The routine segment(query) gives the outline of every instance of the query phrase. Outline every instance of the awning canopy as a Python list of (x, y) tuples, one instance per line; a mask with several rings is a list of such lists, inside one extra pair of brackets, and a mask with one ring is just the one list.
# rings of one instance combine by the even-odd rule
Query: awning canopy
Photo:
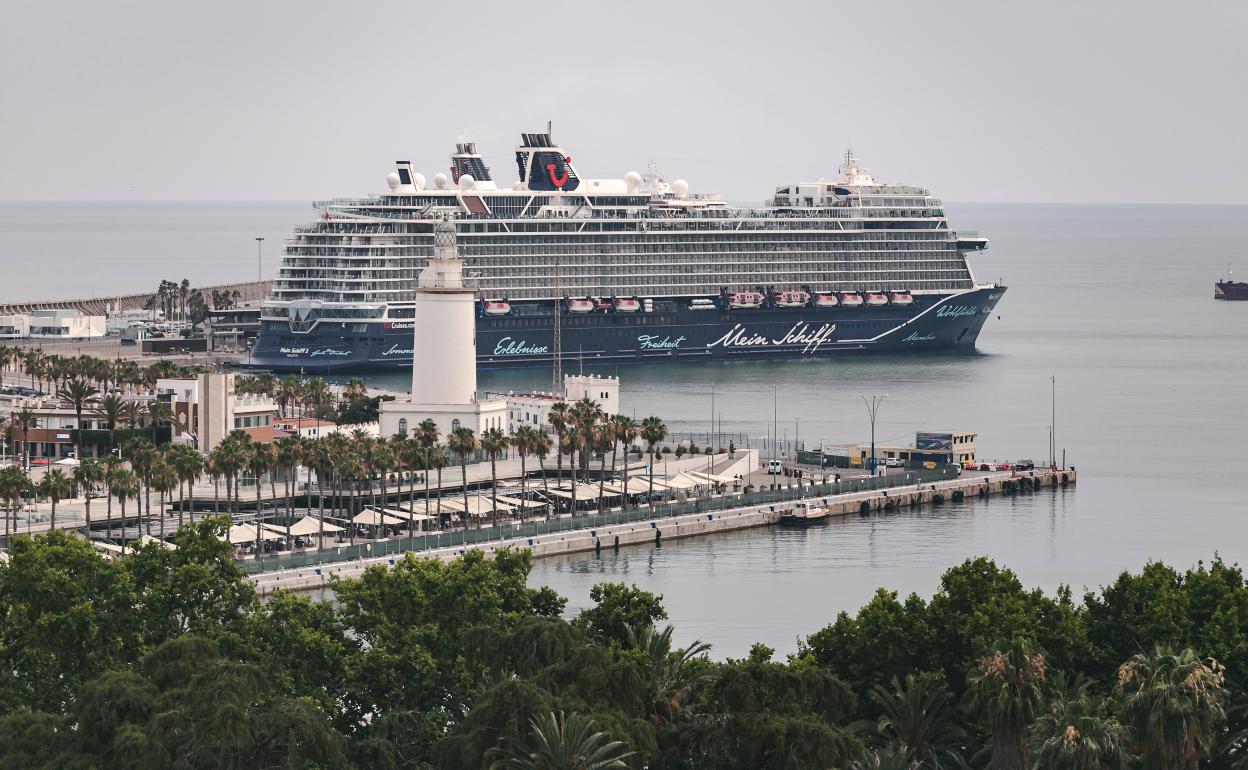
[[(574, 499), (578, 501), (584, 501), (597, 500), (599, 496), (599, 484), (585, 483), (576, 485), (575, 491), (568, 487), (561, 487), (549, 490), (550, 494), (566, 499)], [(604, 497), (619, 497), (620, 491), (612, 491), (609, 485), (604, 484), (603, 489)]]
[[(491, 515), (494, 509), (490, 498), (485, 496), (469, 496), (467, 510), (469, 514), (478, 516)], [(457, 513), (465, 513), (465, 507), (462, 497), (447, 496), (440, 499), (442, 510)], [(506, 513), (512, 510), (513, 506), (505, 504), (500, 497), (497, 507), (498, 511)]]
[(540, 501), (531, 500), (515, 497), (500, 495), (497, 497), (500, 506), (504, 504), (511, 507), (525, 507), (529, 508), (544, 507), (547, 503)]
[[(648, 494), (651, 489), (648, 479), (641, 477), (630, 477), (628, 480), (628, 494), (633, 495)], [(607, 489), (617, 494), (623, 493), (624, 489), (622, 480), (615, 482), (608, 482), (605, 486)], [(658, 491), (665, 489), (661, 479), (656, 479), (654, 489)]]
[[(314, 535), (319, 535), (321, 525), (319, 520), (311, 516), (306, 516), (291, 525), (290, 530), (291, 535), (300, 537)], [(329, 533), (340, 532), (346, 529), (328, 521), (324, 521), (324, 532)]]
[(691, 470), (684, 472), (684, 475), (703, 480), (704, 482), (711, 481), (718, 483), (733, 483), (736, 479), (730, 476), (719, 475), (698, 471)]
[(351, 521), (356, 524), (376, 526), (383, 525), (402, 525), (407, 523), (406, 519), (390, 515), (374, 509), (366, 509), (357, 514)]

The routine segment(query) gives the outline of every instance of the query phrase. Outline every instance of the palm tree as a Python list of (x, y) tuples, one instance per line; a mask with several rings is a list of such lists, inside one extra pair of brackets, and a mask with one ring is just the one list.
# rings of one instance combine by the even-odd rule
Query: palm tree
[(284, 378), (277, 384), (274, 396), (276, 402), (279, 406), (283, 418), (287, 413), (287, 407), (298, 401), (299, 397), (302, 392), (302, 386), (298, 377), (292, 374)]
[(314, 406), (314, 418), (320, 419), (323, 412), (324, 403), (329, 394), (329, 389), (324, 380), (318, 378), (307, 381), (302, 387), (301, 399), (306, 403), (311, 402)]
[(261, 525), (262, 512), (261, 493), (261, 478), (264, 473), (271, 472), (276, 463), (276, 451), (272, 444), (257, 442), (247, 447), (246, 467), (253, 473), (255, 480), (255, 490), (256, 516), (255, 520), (256, 538), (255, 548), (257, 557), (261, 555), (262, 550)]
[[(160, 518), (159, 535), (162, 539), (165, 535), (165, 504), (166, 496), (179, 486), (179, 480), (176, 472), (171, 464), (164, 459), (160, 459), (151, 471), (150, 486), (156, 489), (159, 495), (159, 506), (158, 511)], [(148, 526), (150, 531), (150, 516)]]
[(647, 450), (650, 457), (649, 470), (649, 484), (648, 501), (653, 498), (654, 487), (653, 483), (655, 459), (655, 447), (667, 436), (667, 428), (662, 419), (656, 416), (649, 416), (642, 421), (640, 435), (647, 445)]
[(605, 461), (607, 452), (612, 451), (614, 464), (615, 428), (611, 421), (606, 421), (592, 429), (592, 441), (591, 445), (594, 453), (598, 454), (600, 462), (600, 476), (598, 500), (598, 513), (602, 514), (604, 506), (604, 499), (606, 471)]
[(526, 740), (491, 750), (489, 756), (494, 758), (489, 770), (619, 770), (628, 767), (625, 760), (633, 755), (622, 742), (611, 740), (607, 733), (594, 731), (594, 722), (574, 712), (566, 715), (563, 711), (535, 717), (530, 723), (531, 729)]
[(91, 514), (90, 510), (91, 496), (94, 486), (104, 480), (105, 469), (96, 459), (82, 459), (73, 472), (73, 477), (75, 485), (82, 490), (84, 496), (85, 516), (85, 534), (89, 541), (91, 536)]
[(585, 397), (576, 402), (571, 409), (572, 422), (576, 429), (577, 435), (580, 441), (580, 465), (583, 477), (587, 477), (589, 466), (589, 454), (591, 450), (591, 445), (597, 440), (596, 431), (598, 424), (606, 416), (596, 400)]
[(491, 464), (492, 526), (497, 527), (498, 523), (497, 516), (497, 493), (496, 460), (503, 455), (510, 443), (510, 439), (500, 428), (490, 428), (483, 432), (479, 443), (481, 448), (489, 458)]
[[(186, 501), (187, 493), (193, 493), (193, 484), (204, 471), (204, 456), (190, 446), (180, 445), (173, 450), (170, 461), (178, 480), (179, 500), (179, 509), (178, 524), (179, 528), (183, 525), (186, 512)], [(193, 524), (193, 511), (190, 517)]]
[(304, 454), (304, 440), (297, 435), (292, 435), (281, 438), (275, 442), (277, 455), (276, 459), (278, 467), (285, 469), (284, 489), (285, 495), (284, 506), (287, 517), (287, 536), (290, 537), (290, 523), (293, 516), (292, 497), (297, 481), (297, 471)]
[(1195, 770), (1212, 747), (1219, 723), (1226, 719), (1225, 667), (1213, 659), (1203, 660), (1190, 648), (1177, 653), (1157, 645), (1151, 653), (1137, 653), (1119, 668), (1117, 689), (1120, 697), (1122, 721), (1133, 729), (1135, 746), (1146, 768), (1166, 768), (1170, 770)]
[(692, 661), (710, 650), (710, 645), (697, 640), (684, 650), (675, 651), (672, 643), (673, 627), (669, 625), (662, 631), (657, 631), (651, 623), (637, 629), (627, 626), (630, 645), (647, 664), (652, 701), (649, 715), (652, 722), (660, 728), (682, 719), (685, 704), (692, 699), (693, 691), (700, 685), (709, 681), (710, 673), (695, 674), (692, 670)]
[(532, 444), (532, 448), (533, 454), (537, 456), (539, 460), (539, 466), (542, 478), (543, 490), (543, 494), (549, 506), (550, 496), (547, 477), (544, 466), (544, 461), (552, 447), (552, 440), (550, 434), (543, 431), (535, 431)]
[[(417, 426), (414, 437), (415, 443), (425, 451), (421, 455), (421, 464), (424, 470), (425, 486), (426, 516), (430, 515), (431, 502), (430, 498), (429, 471), (436, 468), (439, 482), (439, 492), (441, 496), (441, 471), (445, 464), (445, 454), (439, 445), (441, 438), (437, 423), (431, 419), (425, 419)], [(438, 518), (440, 528), (440, 514)]]
[(158, 445), (158, 430), (162, 422), (172, 422), (174, 415), (171, 407), (166, 403), (158, 399), (153, 399), (147, 402), (146, 409), (152, 432), (152, 445)]
[[(377, 442), (371, 445), (371, 450), (367, 456), (368, 464), (372, 472), (380, 476), (379, 482), (381, 497), (381, 507), (387, 507), (387, 485), (388, 475), (396, 470), (398, 466), (398, 456), (387, 442)], [(409, 517), (409, 536), (411, 536), (415, 520)], [(371, 478), (370, 480), (370, 493), (371, 491)]]
[(322, 548), (324, 544), (325, 490), (326, 485), (330, 482), (333, 466), (332, 456), (324, 439), (318, 439), (304, 445), (303, 454), (304, 463), (317, 475), (319, 516), (318, 548)]
[(0, 470), (0, 495), (6, 503), (5, 524), (5, 535), (6, 539), (16, 531), (16, 511), (19, 499), (31, 493), (33, 486), (30, 480), (20, 468), (11, 466)]
[(115, 435), (117, 424), (125, 417), (126, 401), (116, 394), (109, 393), (103, 396), (96, 405), (94, 413), (106, 423), (109, 433), (109, 449), (110, 453), (116, 448)]
[(127, 500), (136, 499), (139, 493), (139, 484), (137, 478), (133, 472), (119, 468), (110, 484), (110, 494), (118, 499), (121, 509), (122, 532), (121, 537), (122, 554), (124, 555), (127, 541), (126, 537), (125, 508)]
[(66, 383), (58, 393), (59, 397), (70, 403), (75, 411), (77, 428), (74, 444), (75, 458), (81, 460), (81, 436), (83, 428), (82, 415), (87, 406), (100, 392), (87, 380), (80, 378), (74, 378)]
[(881, 712), (874, 726), (872, 743), (879, 749), (891, 748), (901, 754), (917, 768), (936, 770), (941, 767), (966, 767), (960, 751), (966, 739), (966, 733), (957, 723), (950, 693), (944, 682), (930, 677), (907, 674), (903, 681), (893, 677), (889, 686), (875, 685), (869, 693), (870, 700)]
[[(628, 456), (630, 447), (640, 434), (641, 426), (629, 416), (618, 414), (611, 418), (614, 430), (614, 439), (624, 445), (625, 457), (623, 471), (623, 486), (624, 492), (623, 507), (626, 511), (628, 504)], [(613, 444), (612, 468), (611, 473), (614, 478), (616, 467), (616, 452)]]
[[(159, 459), (158, 453), (154, 446), (144, 438), (138, 437), (125, 442), (123, 449), (124, 454), (137, 478), (146, 487), (147, 501), (147, 515), (150, 515), (150, 476), (152, 470)], [(143, 512), (143, 505), (136, 500), (141, 519)]]
[(73, 482), (60, 468), (54, 468), (45, 473), (38, 486), (39, 493), (51, 499), (51, 509), (50, 530), (56, 530), (56, 506), (59, 501), (70, 496), (73, 490)]
[(13, 425), (21, 430), (23, 438), (23, 459), (22, 466), (24, 470), (29, 471), (30, 467), (30, 456), (29, 431), (38, 426), (38, 418), (34, 410), (29, 407), (23, 407), (13, 413), (11, 420)]
[(992, 734), (990, 770), (1025, 770), (1027, 729), (1037, 716), (1043, 704), (1046, 684), (1046, 660), (1042, 653), (1033, 650), (1027, 641), (1017, 638), (1007, 651), (998, 650), (980, 658), (977, 665), (968, 676), (967, 700), (970, 708), (984, 719)]
[[(521, 478), (521, 499), (527, 504), (527, 457), (533, 452), (537, 437), (538, 431), (530, 425), (521, 425), (512, 433), (511, 442), (521, 460), (522, 469)], [(525, 508), (522, 504), (521, 511), (521, 523), (524, 523)]]
[[(446, 448), (439, 444), (428, 449), (427, 461), (430, 468), (436, 471), (439, 490), (439, 505), (438, 525), (441, 529), (441, 515), (442, 477), (443, 469), (449, 466), (451, 459)], [(426, 500), (427, 514), (429, 505), (429, 483), (428, 474), (426, 474)]]
[[(464, 509), (465, 518), (469, 516), (466, 470), (466, 460), (478, 447), (478, 441), (472, 429), (464, 427), (459, 427), (454, 429), (448, 439), (448, 448), (459, 460), (461, 468), (461, 473)], [(467, 527), (467, 519), (465, 519), (465, 527)], [(478, 527), (481, 525), (478, 517)]]
[(1055, 688), (1048, 709), (1032, 724), (1031, 733), (1033, 767), (1045, 770), (1104, 770), (1125, 768), (1131, 758), (1127, 750), (1131, 732), (1114, 716), (1112, 700), (1082, 692), (1072, 699)]
[(555, 431), (557, 439), (556, 445), (557, 451), (557, 478), (561, 484), (562, 472), (564, 438), (570, 422), (570, 406), (565, 400), (553, 404), (548, 415), (548, 421)]

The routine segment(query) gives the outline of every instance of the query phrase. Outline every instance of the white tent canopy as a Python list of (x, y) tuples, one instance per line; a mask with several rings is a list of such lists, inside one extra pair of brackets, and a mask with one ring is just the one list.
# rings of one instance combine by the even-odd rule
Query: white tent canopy
[(375, 526), (382, 525), (402, 525), (407, 523), (406, 519), (401, 518), (383, 513), (381, 511), (370, 509), (366, 509), (355, 516), (352, 520), (353, 523)]
[[(628, 494), (632, 495), (645, 494), (650, 493), (650, 486), (647, 478), (631, 477), (628, 480)], [(619, 494), (623, 493), (623, 480), (616, 482), (609, 482), (605, 485), (606, 489), (614, 493)], [(660, 491), (665, 488), (661, 479), (656, 479), (654, 489)]]
[[(576, 501), (584, 501), (597, 500), (599, 495), (599, 486), (595, 483), (576, 484), (575, 492), (567, 486), (549, 490), (551, 494), (567, 499), (571, 499), (575, 496)], [(618, 497), (620, 492), (611, 490), (608, 485), (603, 485), (604, 497)]]
[(383, 508), (382, 511), (386, 514), (401, 518), (405, 524), (411, 521), (418, 522), (433, 518), (422, 513), (416, 513), (401, 509), (389, 508)]
[(712, 481), (718, 483), (730, 484), (737, 480), (733, 477), (697, 471), (691, 470), (683, 474), (693, 478), (702, 480), (703, 482)]
[[(490, 515), (493, 511), (492, 503), (490, 498), (469, 496), (467, 509), (468, 513), (478, 516)], [(462, 498), (448, 496), (440, 499), (441, 506), (443, 510), (456, 513), (463, 513), (465, 509)], [(500, 498), (497, 511), (506, 513), (512, 510), (512, 506), (505, 504)]]
[(497, 497), (500, 507), (505, 504), (510, 507), (525, 507), (530, 508), (543, 507), (548, 504), (542, 501), (526, 500), (521, 498), (501, 495)]
[[(318, 535), (320, 531), (320, 521), (312, 516), (306, 516), (291, 525), (290, 532), (292, 536), (302, 536)], [(344, 528), (327, 521), (324, 524), (324, 532), (331, 533), (344, 531)]]

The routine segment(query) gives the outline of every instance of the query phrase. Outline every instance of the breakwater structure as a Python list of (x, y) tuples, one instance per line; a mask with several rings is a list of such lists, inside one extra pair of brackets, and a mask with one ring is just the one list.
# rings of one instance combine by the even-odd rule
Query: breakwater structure
[(474, 548), (489, 555), (501, 548), (525, 548), (538, 558), (640, 545), (661, 546), (664, 541), (771, 525), (801, 500), (825, 506), (834, 517), (871, 514), (943, 504), (998, 495), (1016, 495), (1073, 485), (1077, 477), (1074, 469), (1037, 469), (1029, 472), (959, 473), (955, 466), (894, 475), (731, 494), (667, 504), (536, 521), (378, 541), (368, 541), (247, 561), (241, 565), (251, 576), (261, 596), (279, 589), (312, 590), (328, 587), (334, 578), (348, 579), (360, 576), (366, 567), (377, 564), (392, 566), (406, 554), (451, 560)]
[[(149, 301), (158, 295), (154, 292), (71, 299), (26, 301), (0, 304), (0, 315), (24, 314), (37, 310), (64, 309), (76, 309), (87, 315), (104, 315), (109, 312), (144, 309)], [(266, 280), (193, 287), (209, 295), (214, 290), (239, 293), (238, 300), (241, 304), (261, 301), (271, 293), (273, 280)]]

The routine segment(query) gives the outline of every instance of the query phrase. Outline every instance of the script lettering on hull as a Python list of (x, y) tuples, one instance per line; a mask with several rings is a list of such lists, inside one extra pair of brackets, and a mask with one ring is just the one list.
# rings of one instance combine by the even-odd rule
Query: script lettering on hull
[(549, 347), (545, 345), (530, 344), (525, 340), (514, 340), (511, 336), (500, 338), (493, 351), (493, 355), (525, 355), (544, 354), (549, 353)]
[(762, 347), (802, 345), (802, 353), (815, 353), (824, 342), (830, 341), (836, 328), (835, 324), (826, 323), (812, 328), (812, 324), (798, 322), (788, 332), (779, 338), (775, 338), (749, 330), (744, 325), (739, 323), (726, 333), (707, 345), (708, 349), (718, 347), (726, 348), (747, 347)]
[(643, 350), (670, 350), (679, 349), (681, 345), (686, 339), (684, 335), (673, 338), (669, 336), (649, 335), (640, 335), (638, 338), (639, 347)]

